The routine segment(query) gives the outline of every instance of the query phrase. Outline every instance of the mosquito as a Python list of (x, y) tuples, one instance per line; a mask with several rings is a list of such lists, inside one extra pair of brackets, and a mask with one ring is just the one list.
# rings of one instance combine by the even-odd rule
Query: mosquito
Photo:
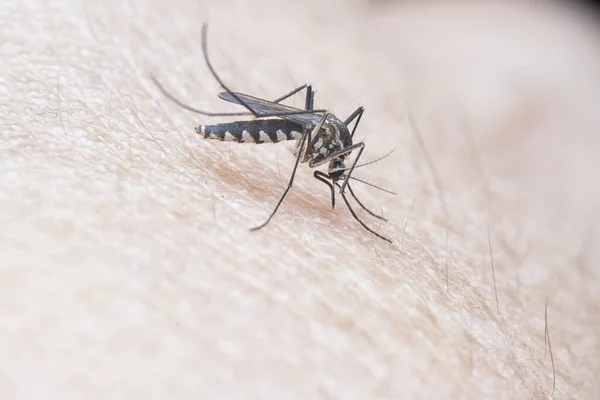
[[(331, 205), (335, 209), (335, 189), (339, 187), (339, 193), (354, 219), (366, 230), (377, 237), (392, 244), (391, 240), (373, 230), (358, 217), (347, 198), (346, 189), (361, 208), (374, 217), (387, 222), (385, 218), (369, 210), (356, 196), (349, 182), (352, 179), (392, 194), (394, 193), (352, 176), (355, 169), (381, 160), (392, 152), (379, 159), (361, 165), (357, 163), (365, 148), (364, 142), (353, 143), (353, 137), (364, 112), (364, 107), (359, 107), (343, 121), (327, 110), (314, 109), (314, 92), (310, 84), (305, 84), (272, 101), (233, 91), (220, 78), (209, 59), (207, 47), (207, 34), (208, 24), (204, 23), (202, 27), (202, 49), (206, 65), (215, 79), (224, 91), (217, 96), (223, 100), (246, 107), (247, 112), (237, 112), (221, 113), (204, 111), (185, 104), (169, 93), (154, 76), (150, 78), (166, 97), (183, 108), (202, 115), (214, 117), (249, 116), (256, 119), (209, 125), (199, 125), (194, 130), (204, 138), (243, 143), (276, 143), (287, 140), (298, 141), (294, 153), (296, 159), (288, 185), (271, 213), (264, 223), (251, 229), (252, 231), (260, 229), (267, 225), (276, 213), (292, 187), (299, 163), (308, 163), (310, 168), (315, 168), (328, 164), (327, 173), (315, 169), (313, 176), (328, 186), (331, 192)], [(306, 92), (304, 109), (296, 108), (280, 103), (303, 90)], [(346, 159), (356, 150), (358, 154), (347, 168)], [(348, 126), (354, 121), (351, 132)]]

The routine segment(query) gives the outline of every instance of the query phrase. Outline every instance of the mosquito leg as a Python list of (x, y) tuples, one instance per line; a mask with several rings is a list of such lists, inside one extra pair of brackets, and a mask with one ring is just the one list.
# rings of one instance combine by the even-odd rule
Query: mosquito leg
[(325, 122), (328, 115), (326, 112), (321, 118), (319, 122), (312, 132), (307, 132), (303, 137), (300, 143), (299, 150), (297, 155), (296, 160), (289, 182), (285, 190), (273, 211), (265, 222), (257, 227), (251, 228), (251, 232), (262, 228), (268, 224), (268, 223), (276, 213), (286, 196), (289, 191), (292, 187), (295, 176), (300, 160), (302, 156), (302, 149), (306, 143), (307, 147), (311, 140), (312, 133), (317, 133), (322, 127)]
[(224, 90), (229, 93), (242, 105), (255, 116), (258, 117), (259, 115), (253, 108), (239, 97), (235, 92), (231, 91), (221, 78), (220, 78), (209, 59), (207, 45), (207, 34), (208, 24), (204, 23), (202, 27), (202, 49), (206, 64), (215, 79)]
[[(279, 106), (279, 103), (277, 103), (240, 93), (236, 93), (237, 97), (244, 99), (246, 104), (251, 104), (260, 110), (257, 117), (279, 117), (295, 115), (319, 115), (329, 111), (324, 109), (316, 110), (312, 109), (308, 110), (291, 107)], [(245, 105), (238, 101), (236, 97), (234, 97), (232, 93), (226, 92), (222, 92), (217, 95), (221, 99), (236, 104)]]
[(374, 217), (384, 221), (387, 222), (387, 219), (375, 213), (370, 210), (365, 206), (363, 204), (356, 196), (353, 191), (349, 183), (347, 186), (349, 191), (351, 195), (358, 204), (368, 213)]
[(355, 132), (364, 112), (364, 108), (361, 106), (356, 109), (344, 122), (344, 123), (347, 127), (354, 119), (358, 117), (358, 118), (355, 124), (351, 133), (351, 138), (353, 137)]
[(273, 101), (274, 103), (278, 103), (288, 98), (301, 91), (310, 86), (311, 85), (305, 84), (304, 84), (281, 96), (274, 100)]
[(203, 115), (210, 116), (250, 116), (254, 114), (247, 112), (240, 112), (222, 113), (210, 112), (198, 109), (190, 106), (184, 103), (169, 92), (164, 88), (154, 76), (150, 76), (150, 78), (160, 91), (166, 97), (172, 101), (179, 106), (190, 111)]
[(305, 89), (306, 89), (305, 110), (313, 110), (314, 92), (310, 84), (305, 84), (301, 86), (278, 98), (272, 101), (275, 103), (278, 103), (284, 100)]
[(314, 98), (315, 94), (313, 90), (311, 85), (307, 85), (307, 93), (305, 103), (305, 109), (308, 110), (314, 110)]
[(351, 167), (346, 174), (346, 176), (343, 183), (340, 188), (340, 193), (343, 194), (346, 186), (347, 186), (348, 182), (349, 179), (359, 159), (363, 152), (365, 147), (364, 142), (363, 144), (362, 142), (357, 144), (360, 148), (358, 154), (354, 160)]
[[(268, 113), (261, 113), (257, 115), (250, 112), (228, 112), (224, 113), (220, 112), (211, 112), (192, 107), (184, 103), (165, 89), (155, 76), (150, 75), (150, 78), (163, 95), (179, 106), (192, 112), (207, 116), (244, 116), (267, 117), (274, 117), (290, 115), (300, 115), (317, 113), (326, 112), (326, 110), (315, 110), (311, 109), (292, 111), (288, 111)], [(243, 106), (246, 104), (237, 103)], [(237, 100), (234, 96), (235, 102), (237, 102)], [(223, 92), (226, 94), (229, 92)], [(218, 96), (222, 98), (221, 95)]]
[[(285, 111), (275, 112), (267, 112), (259, 113), (246, 101), (242, 99), (239, 95), (231, 91), (216, 72), (208, 56), (207, 43), (207, 33), (208, 25), (205, 23), (202, 28), (202, 49), (205, 61), (214, 78), (226, 92), (230, 96), (235, 100), (233, 102), (243, 106), (250, 112), (229, 112), (223, 113), (206, 111), (189, 106), (178, 99), (164, 88), (154, 76), (150, 76), (151, 80), (164, 95), (176, 104), (183, 108), (196, 113), (207, 116), (253, 116), (258, 118), (263, 117), (279, 117), (289, 115), (299, 115), (319, 113), (323, 113), (327, 110), (313, 110), (312, 105), (312, 98), (314, 98), (314, 93), (311, 86), (307, 84), (300, 87), (287, 94), (276, 101), (278, 102), (306, 88), (307, 90), (306, 104), (311, 104), (311, 107), (304, 110)], [(224, 99), (228, 101), (232, 101), (227, 99)]]
[(365, 145), (363, 142), (359, 142), (342, 149), (331, 154), (326, 158), (316, 163), (309, 162), (309, 167), (313, 168), (317, 167), (341, 156), (349, 153), (355, 150), (355, 149), (359, 149), (359, 152), (356, 158), (355, 158), (351, 167), (348, 171), (345, 176), (344, 181), (340, 188), (340, 193), (344, 193), (345, 188), (352, 173), (358, 162), (363, 151), (364, 151)]
[(355, 111), (351, 113), (351, 114), (344, 122), (345, 125), (348, 126), (348, 124), (352, 122), (358, 116), (364, 112), (364, 108), (362, 107), (358, 107)]
[(390, 243), (392, 243), (393, 242), (389, 239), (381, 235), (367, 226), (356, 214), (352, 208), (346, 197), (344, 193), (340, 193), (347, 207), (354, 218), (355, 220), (359, 222), (361, 226), (369, 232), (378, 237)]
[[(237, 94), (230, 89), (219, 76), (213, 66), (208, 56), (207, 43), (207, 34), (208, 24), (204, 23), (202, 27), (202, 48), (206, 64), (215, 79), (219, 84), (223, 90), (225, 90), (228, 94), (234, 98), (237, 103), (243, 106), (252, 114), (256, 117), (277, 117), (287, 115), (294, 115), (311, 114), (318, 111), (308, 110), (288, 111), (273, 113), (258, 113), (249, 103), (245, 101)], [(319, 110), (319, 112), (326, 112), (326, 110)], [(311, 92), (312, 94), (312, 87)]]
[(267, 225), (275, 214), (285, 198), (287, 194), (292, 187), (295, 176), (300, 159), (302, 154), (301, 149), (305, 144), (311, 133), (307, 133), (304, 137), (300, 143), (299, 151), (296, 160), (290, 179), (286, 188), (284, 192), (280, 198), (276, 206), (270, 215), (265, 222), (258, 226), (250, 229), (251, 231), (255, 231), (260, 229)]
[(313, 175), (316, 179), (324, 183), (331, 188), (331, 197), (332, 209), (335, 209), (335, 190), (334, 185), (329, 182), (329, 176), (326, 174), (320, 171), (316, 170)]

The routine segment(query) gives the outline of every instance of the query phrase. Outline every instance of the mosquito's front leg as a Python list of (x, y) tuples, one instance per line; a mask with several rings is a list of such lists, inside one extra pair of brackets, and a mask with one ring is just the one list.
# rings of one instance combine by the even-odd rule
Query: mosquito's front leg
[(360, 149), (357, 155), (352, 164), (351, 169), (347, 170), (345, 178), (340, 188), (340, 193), (343, 194), (348, 183), (349, 178), (350, 178), (355, 167), (363, 152), (365, 147), (364, 143), (361, 142), (354, 145), (360, 147)]
[(355, 132), (364, 112), (364, 108), (361, 106), (356, 109), (344, 122), (344, 123), (347, 127), (354, 119), (358, 117), (358, 118), (355, 124), (351, 133), (350, 137), (353, 138)]
[(379, 219), (387, 223), (387, 219), (382, 216), (375, 213), (366, 207), (357, 197), (353, 191), (352, 188), (349, 183), (348, 183), (347, 187), (351, 195), (354, 199), (359, 205), (362, 208), (368, 213), (374, 217)]

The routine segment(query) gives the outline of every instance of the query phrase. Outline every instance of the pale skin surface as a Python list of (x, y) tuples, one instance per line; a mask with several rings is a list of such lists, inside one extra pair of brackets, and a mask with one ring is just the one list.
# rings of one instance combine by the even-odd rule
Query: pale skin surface
[[(193, 2), (32, 2), (2, 6), (0, 17), (0, 155), (0, 398), (410, 398), (501, 399), (546, 398), (552, 390), (553, 376), (549, 355), (544, 361), (544, 303), (548, 301), (549, 327), (556, 370), (555, 398), (594, 398), (600, 391), (598, 228), (600, 93), (598, 35), (581, 16), (508, 7), (374, 7), (346, 2), (317, 6), (225, 1), (211, 6)], [(205, 141), (193, 133), (195, 124), (222, 121), (190, 114), (173, 105), (149, 82), (149, 70), (182, 100), (210, 110), (236, 110), (216, 98), (218, 89), (202, 62), (199, 37), (202, 21), (210, 21), (209, 50), (221, 75), (237, 90), (272, 99), (307, 81), (317, 89), (316, 107), (332, 108), (342, 119), (360, 104), (367, 108), (356, 139), (366, 138), (365, 162), (397, 147), (391, 157), (357, 174), (398, 193), (397, 197), (356, 185), (360, 198), (375, 210), (382, 209), (390, 222), (382, 225), (360, 212), (365, 221), (395, 242), (392, 246), (363, 231), (339, 201), (335, 211), (330, 211), (328, 190), (302, 164), (293, 191), (271, 223), (260, 232), (247, 231), (270, 214), (292, 169), (293, 159), (287, 145), (242, 145)], [(410, 126), (407, 111), (413, 115), (442, 186), (436, 189), (430, 164)], [(488, 226), (492, 245), (499, 304), (497, 311), (491, 274)]]

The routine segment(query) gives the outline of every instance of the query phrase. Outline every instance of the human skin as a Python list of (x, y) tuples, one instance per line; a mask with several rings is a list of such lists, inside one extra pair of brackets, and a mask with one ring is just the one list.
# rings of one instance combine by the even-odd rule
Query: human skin
[[(570, 9), (539, 9), (513, 4), (476, 6), (465, 4), (416, 6), (341, 2), (259, 2), (38, 2), (2, 3), (0, 18), (0, 392), (1, 398), (310, 398), (505, 399), (544, 398), (595, 398), (600, 392), (598, 228), (599, 156), (600, 55), (592, 18)], [(308, 165), (301, 165), (292, 191), (273, 220), (262, 231), (248, 230), (266, 219), (282, 192), (294, 164), (289, 145), (230, 144), (204, 140), (194, 133), (194, 126), (222, 121), (188, 113), (167, 100), (148, 79), (152, 73), (176, 96), (200, 109), (240, 111), (215, 97), (219, 90), (201, 57), (200, 30), (203, 21), (209, 21), (209, 52), (219, 73), (236, 90), (272, 99), (307, 81), (316, 88), (316, 108), (330, 108), (343, 119), (360, 104), (367, 108), (356, 137), (366, 141), (365, 162), (396, 148), (389, 158), (358, 171), (356, 175), (398, 194), (394, 196), (354, 183), (361, 200), (387, 217), (385, 225), (357, 210), (367, 224), (394, 241), (391, 245), (364, 231), (340, 202), (332, 212), (327, 187), (312, 178)], [(545, 354), (545, 302), (557, 384), (554, 390), (551, 357)]]

